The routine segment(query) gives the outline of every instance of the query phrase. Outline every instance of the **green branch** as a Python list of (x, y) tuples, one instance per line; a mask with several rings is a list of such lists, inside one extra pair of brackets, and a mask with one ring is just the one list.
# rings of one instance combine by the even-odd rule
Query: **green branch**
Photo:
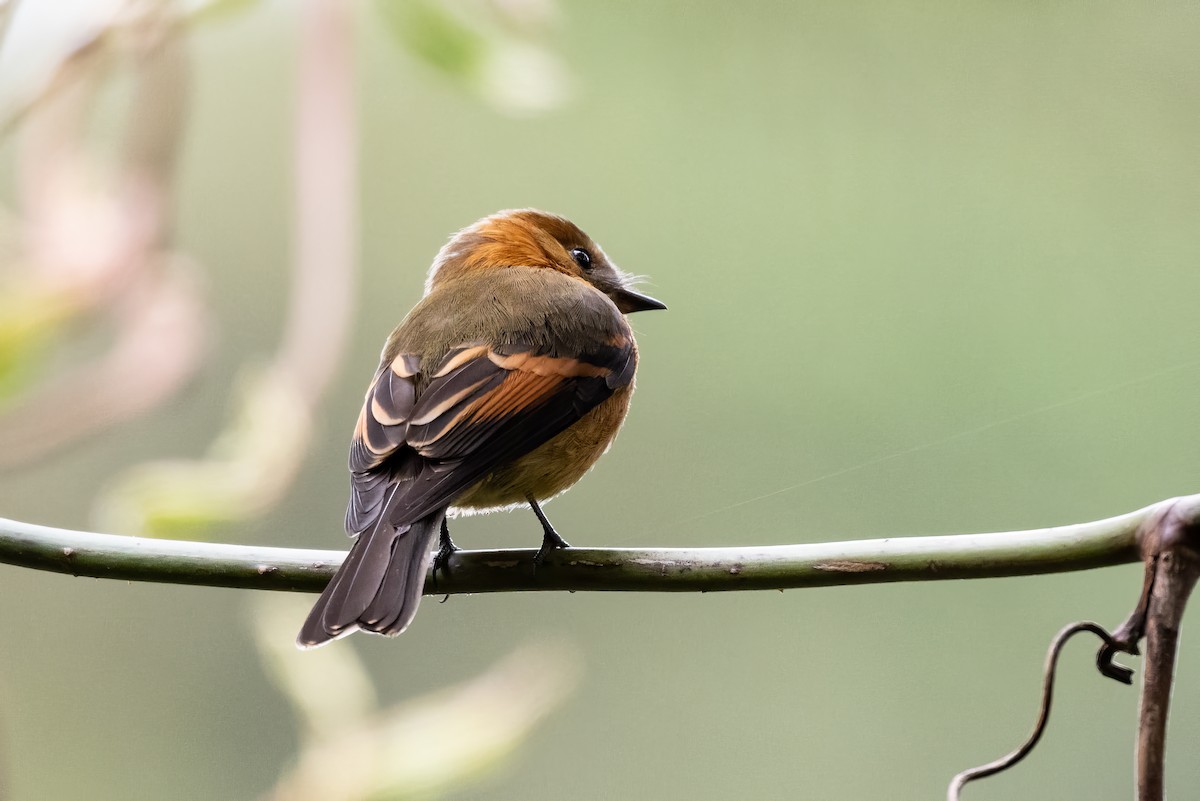
[[(573, 548), (552, 553), (535, 575), (532, 550), (459, 551), (450, 560), (447, 571), (427, 581), (427, 592), (442, 594), (544, 590), (637, 591), (718, 591), (779, 589), (902, 581), (980, 578), (1065, 572), (1139, 561), (1139, 528), (1162, 503), (1138, 511), (1097, 522), (1017, 532), (898, 538), (772, 546), (640, 549)], [(65, 530), (0, 519), (0, 562), (75, 576), (258, 589), (318, 592), (345, 555), (340, 551), (293, 549), (129, 537)], [(1200, 494), (1173, 501), (1188, 515), (1200, 521)]]

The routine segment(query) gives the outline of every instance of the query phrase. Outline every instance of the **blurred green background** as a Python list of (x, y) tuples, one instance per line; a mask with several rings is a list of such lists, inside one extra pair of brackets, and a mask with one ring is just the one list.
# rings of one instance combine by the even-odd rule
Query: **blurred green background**
[[(428, 261), (450, 232), (502, 207), (535, 206), (569, 215), (671, 310), (633, 319), (643, 354), (633, 411), (614, 450), (548, 512), (571, 543), (594, 545), (731, 545), (1017, 529), (1097, 519), (1198, 489), (1196, 394), (1200, 387), (1200, 8), (1193, 3), (652, 3), (564, 0), (544, 44), (566, 65), (572, 97), (540, 116), (503, 114), (399, 47), (369, 3), (357, 5), (361, 284), (350, 352), (319, 411), (312, 451), (282, 504), (262, 518), (209, 531), (217, 541), (340, 548), (348, 435), (384, 336), (419, 297)], [(385, 705), (471, 677), (530, 638), (569, 642), (584, 669), (576, 692), (498, 769), (450, 794), (458, 799), (939, 798), (953, 773), (1014, 748), (1032, 724), (1045, 644), (1063, 623), (1084, 617), (1115, 626), (1135, 601), (1141, 572), (1134, 566), (1061, 576), (750, 594), (544, 594), (461, 597), (429, 604), (402, 639), (354, 638)], [(0, 566), (0, 770), (10, 799), (256, 799), (291, 764), (299, 739), (288, 703), (268, 681), (254, 647), (252, 592), (80, 580)], [(120, 470), (150, 459), (201, 455), (229, 414), (229, 386), (277, 345), (290, 275), (291, 155), (298, 5), (268, 2), (192, 33), (194, 96), (175, 195), (174, 244), (203, 263), (219, 329), (209, 360), (185, 392), (154, 411), (0, 480), (0, 515), (85, 529), (96, 496)], [(967, 790), (969, 799), (1130, 797), (1136, 692), (1096, 676), (1089, 646), (1069, 646), (1051, 732), (1025, 766)], [(1185, 636), (1168, 761), (1169, 788), (1184, 797), (1200, 786), (1200, 650)], [(454, 535), (466, 547), (536, 544), (536, 520), (521, 512), (460, 521)], [(19, 56), (37, 57), (43, 31), (16, 20), (0, 78), (17, 82)], [(13, 144), (3, 144), (3, 177), (11, 199)], [(275, 635), (290, 642), (305, 608)]]

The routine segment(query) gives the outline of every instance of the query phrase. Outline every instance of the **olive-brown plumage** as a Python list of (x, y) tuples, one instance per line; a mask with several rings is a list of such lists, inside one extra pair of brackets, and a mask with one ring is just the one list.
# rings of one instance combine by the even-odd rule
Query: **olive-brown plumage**
[(346, 516), (347, 531), (357, 538), (350, 553), (311, 611), (296, 642), (311, 648), (358, 629), (390, 635), (402, 633), (415, 615), (439, 530), (446, 548), (452, 547), (445, 529), (446, 512), (488, 511), (530, 502), (545, 527), (544, 549), (562, 543), (537, 504), (573, 486), (611, 444), (628, 410), (638, 352), (625, 313), (666, 307), (630, 288), (631, 279), (612, 265), (599, 247), (569, 220), (537, 210), (498, 212), (457, 233), (439, 253), (431, 268), (425, 296), (389, 337), (356, 425), (349, 460), (352, 489)]

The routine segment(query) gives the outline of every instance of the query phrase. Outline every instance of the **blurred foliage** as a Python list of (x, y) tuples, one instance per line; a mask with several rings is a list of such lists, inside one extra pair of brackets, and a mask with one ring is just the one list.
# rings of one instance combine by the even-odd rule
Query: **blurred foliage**
[(205, 24), (211, 22), (218, 22), (222, 23), (234, 20), (241, 15), (254, 9), (261, 4), (262, 0), (201, 0), (193, 4), (183, 4), (188, 11), (189, 21), (195, 24)]
[(460, 19), (442, 3), (417, 0), (413, 2), (383, 2), (376, 5), (399, 42), (424, 62), (451, 77), (465, 81), (473, 79), (483, 70), (484, 59), (483, 52), (487, 41), (484, 35), (471, 27), (466, 20)]
[[(179, 78), (183, 61), (162, 56), (178, 50), (185, 30), (167, 5), (129, 1), (96, 24), (83, 43), (66, 52), (47, 80), (10, 117), (9, 130), (33, 130), (19, 165), (32, 178), (20, 196), (21, 219), (1, 232), (0, 397), (14, 401), (0, 420), (0, 466), (23, 469), (35, 458), (76, 444), (84, 436), (153, 408), (179, 387), (192, 345), (204, 338), (191, 320), (199, 293), (181, 256), (157, 252), (175, 209), (166, 188), (182, 125), (162, 119), (184, 110), (188, 88)], [(234, 415), (200, 459), (151, 460), (117, 472), (97, 501), (96, 517), (104, 530), (196, 537), (217, 527), (263, 515), (285, 497), (309, 451), (314, 419), (338, 359), (349, 314), (354, 207), (351, 178), (336, 188), (329, 183), (353, 170), (352, 84), (349, 5), (312, 2), (302, 53), (304, 74), (296, 132), (299, 248), (293, 275), (291, 314), (275, 359), (248, 366), (228, 399)], [(289, 606), (263, 604), (257, 638), (272, 675), (306, 724), (296, 765), (267, 796), (278, 801), (374, 801), (441, 796), (498, 766), (570, 689), (576, 668), (563, 649), (526, 647), (467, 683), (409, 703), (377, 710), (369, 678), (348, 645), (300, 655), (286, 632), (297, 625)], [(126, 152), (115, 167), (101, 167), (94, 158), (90, 117), (112, 86), (112, 65), (131, 62), (135, 79)], [(191, 8), (190, 23), (235, 18), (253, 5), (218, 1)], [(108, 317), (117, 321), (115, 335), (97, 336), (95, 320)], [(144, 103), (165, 89), (178, 93), (168, 105)], [(185, 325), (160, 325), (163, 313)], [(125, 202), (131, 184), (138, 202)]]
[(579, 666), (569, 648), (544, 645), (525, 645), (464, 683), (378, 711), (370, 678), (349, 643), (301, 653), (279, 633), (296, 628), (308, 608), (308, 601), (276, 596), (261, 602), (255, 619), (257, 641), (272, 680), (288, 698), (304, 726), (302, 749), (295, 765), (265, 797), (274, 801), (396, 801), (444, 796), (456, 788), (470, 787), (503, 762), (549, 712), (560, 704), (576, 683)]
[(286, 493), (309, 448), (310, 412), (301, 392), (289, 379), (265, 368), (248, 371), (230, 396), (234, 409), (232, 420), (210, 447), (204, 459), (148, 462), (126, 471), (100, 495), (95, 516), (102, 531), (137, 532), (152, 536), (203, 537), (221, 525), (254, 517), (271, 509)]
[(548, 33), (556, 28), (555, 9), (550, 0), (395, 0), (374, 0), (381, 18), (397, 43), (417, 59), (458, 86), (504, 111), (523, 113), (544, 111), (562, 103), (568, 91), (567, 73), (559, 58), (544, 44)]
[[(177, 391), (198, 363), (207, 335), (206, 309), (190, 262), (166, 243), (173, 175), (184, 114), (188, 69), (180, 25), (170, 6), (132, 2), (95, 22), (82, 41), (73, 42), (43, 77), (23, 88), (21, 101), (4, 116), (0, 131), (18, 132), (14, 210), (4, 212), (0, 251), (0, 440), (0, 468), (24, 467), (107, 427), (140, 415)], [(106, 112), (119, 108), (119, 133), (113, 145)], [(111, 103), (107, 90), (119, 82), (125, 90), (120, 102)], [(81, 385), (89, 389), (84, 403), (73, 397)]]
[(0, 374), (0, 402), (17, 395), (26, 387), (32, 384), (41, 373), (50, 339), (68, 315), (69, 305), (57, 296), (50, 296), (26, 290), (12, 284), (0, 286)]
[[(572, 216), (626, 269), (649, 275), (670, 312), (635, 320), (642, 357), (632, 415), (611, 454), (549, 513), (568, 540), (582, 544), (717, 545), (1011, 529), (1094, 519), (1196, 489), (1200, 243), (1198, 6), (1174, 1), (1156, 5), (841, 3), (564, 3), (562, 18), (507, 32), (501, 3), (437, 5), (477, 43), (494, 28), (521, 44), (530, 35), (574, 75), (573, 101), (531, 120), (482, 108), (474, 79), (447, 74), (408, 48), (385, 7), (355, 4), (363, 293), (337, 379), (311, 415), (308, 450), (281, 502), (257, 519), (213, 528), (222, 539), (334, 548), (341, 540), (346, 442), (384, 336), (419, 296), (427, 263), (450, 232), (495, 209), (534, 204)], [(589, 672), (571, 706), (528, 735), (530, 759), (448, 796), (510, 800), (751, 797), (940, 798), (952, 773), (1002, 752), (1028, 731), (1046, 640), (1068, 619), (1120, 620), (1135, 597), (1141, 574), (1133, 567), (1037, 578), (759, 594), (482, 596), (429, 605), (403, 639), (355, 641), (382, 708), (477, 674), (532, 628), (575, 638)], [(238, 625), (245, 593), (74, 580), (4, 568), (0, 697), (6, 772), (13, 799), (254, 798), (273, 786), (301, 744), (289, 708), (270, 690)], [(277, 352), (293, 279), (292, 159), (302, 4), (261, 3), (186, 38), (193, 80), (167, 239), (203, 267), (217, 339), (201, 372), (168, 402), (3, 477), (0, 506), (6, 516), (86, 528), (93, 498), (122, 470), (190, 453), (237, 459), (213, 440), (241, 406), (241, 377)], [(1033, 760), (971, 793), (975, 799), (1129, 796), (1135, 695), (1094, 676), (1085, 647), (1066, 649), (1054, 724)], [(0, 52), (0, 99), (23, 100), (86, 34), (94, 3), (23, 4)], [(1168, 760), (1169, 782), (1183, 794), (1200, 784), (1200, 766), (1185, 758), (1200, 740), (1200, 701), (1193, 691), (1200, 640), (1184, 638)], [(69, 377), (105, 344), (93, 328), (58, 325), (24, 369)], [(536, 522), (516, 513), (460, 521), (454, 535), (464, 546), (536, 544)], [(0, 152), (3, 204), (22, 220), (21, 149), (9, 139)], [(116, 82), (89, 131), (118, 142), (126, 83)], [(97, 384), (80, 378), (60, 424), (91, 408)], [(59, 238), (93, 251), (108, 238), (78, 234)]]
[[(55, 376), (44, 368), (67, 346), (96, 339), (94, 330), (66, 328), (71, 322), (109, 314), (131, 272), (155, 269), (149, 257), (143, 270), (125, 250), (113, 249), (122, 262), (72, 253), (82, 238), (120, 240), (124, 229), (135, 230), (148, 215), (165, 227), (175, 212), (168, 194), (153, 192), (143, 207), (121, 207), (123, 185), (149, 179), (166, 186), (172, 159), (139, 165), (143, 153), (172, 152), (185, 129), (178, 121), (159, 121), (186, 111), (188, 86), (173, 76), (181, 71), (181, 60), (146, 56), (181, 50), (182, 24), (235, 19), (253, 9), (255, 3), (222, 1), (182, 5), (184, 17), (151, 0), (129, 0), (102, 17), (10, 118), (46, 137), (67, 143), (62, 148), (32, 147), (24, 154), (23, 171), (51, 175), (64, 154), (92, 168), (93, 134), (85, 121), (112, 88), (114, 63), (131, 63), (146, 100), (162, 100), (162, 87), (172, 91), (171, 107), (133, 102), (130, 107), (128, 152), (107, 183), (85, 189), (68, 180), (69, 191), (46, 199), (46, 192), (26, 191), (23, 241), (41, 244), (27, 255), (15, 249), (4, 258), (13, 285), (0, 303), (0, 397), (25, 402), (21, 413), (0, 421), (0, 447), (8, 445), (0, 466), (18, 467), (167, 399), (181, 381), (128, 381), (118, 374), (93, 371), (92, 377), (112, 385), (115, 402), (103, 410), (98, 403), (77, 409), (77, 425), (44, 434), (55, 425), (49, 413)], [(323, 80), (302, 83), (298, 104), (311, 115), (298, 124), (294, 146), (303, 153), (306, 141), (323, 164), (298, 159), (297, 254), (294, 259), (292, 315), (274, 361), (251, 368), (259, 378), (243, 381), (233, 418), (203, 458), (147, 462), (114, 479), (97, 503), (96, 524), (109, 530), (157, 536), (199, 531), (264, 514), (285, 495), (308, 449), (312, 419), (341, 351), (342, 344), (349, 301), (331, 309), (354, 282), (353, 255), (334, 255), (343, 231), (354, 226), (353, 198), (334, 193), (323, 163), (354, 165), (354, 121), (337, 119), (353, 109), (343, 94), (352, 88), (352, 31), (350, 6), (330, 5), (326, 12), (314, 4), (316, 20), (301, 45), (301, 61)], [(510, 110), (540, 111), (558, 102), (562, 68), (538, 42), (553, 8), (538, 0), (457, 8), (451, 0), (377, 2), (404, 47), (451, 78), (461, 87)], [(110, 215), (77, 213), (89, 201)], [(146, 363), (142, 372), (171, 369)], [(115, 354), (121, 342), (115, 340), (106, 346)], [(317, 252), (325, 262), (309, 268)]]

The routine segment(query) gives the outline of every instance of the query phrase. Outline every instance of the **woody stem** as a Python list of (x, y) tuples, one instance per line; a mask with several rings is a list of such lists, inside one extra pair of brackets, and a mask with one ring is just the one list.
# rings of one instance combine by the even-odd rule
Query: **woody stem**
[[(722, 548), (573, 548), (548, 555), (556, 569), (531, 576), (526, 568), (535, 550), (457, 551), (452, 576), (439, 576), (438, 594), (548, 590), (633, 591), (659, 592), (755, 590), (1044, 574), (1087, 569), (1139, 561), (1137, 529), (1162, 503), (1141, 510), (1105, 520), (1059, 527), (1012, 532)], [(344, 552), (139, 538), (66, 530), (0, 519), (0, 563), (74, 575), (127, 580), (308, 592), (319, 592), (345, 556)], [(1180, 515), (1200, 520), (1200, 494), (1169, 501)]]

